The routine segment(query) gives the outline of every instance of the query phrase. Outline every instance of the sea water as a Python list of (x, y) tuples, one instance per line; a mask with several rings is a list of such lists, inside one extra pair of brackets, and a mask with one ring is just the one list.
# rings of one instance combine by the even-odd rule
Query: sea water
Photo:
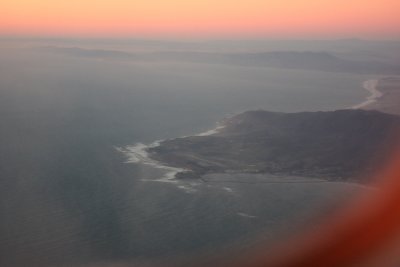
[[(216, 183), (195, 180), (175, 181), (171, 173), (182, 171), (165, 166), (161, 167), (147, 159), (144, 148), (158, 140), (203, 133), (215, 128), (224, 117), (251, 109), (261, 109), (286, 112), (328, 110), (350, 107), (364, 101), (367, 94), (361, 84), (370, 77), (359, 75), (301, 70), (290, 70), (172, 61), (156, 61), (149, 62), (56, 54), (38, 48), (46, 47), (47, 43), (2, 43), (0, 58), (0, 109), (1, 113), (0, 204), (0, 266), (119, 266), (146, 265), (186, 259), (189, 263), (204, 254), (214, 254), (234, 248), (247, 249), (259, 238), (268, 241), (275, 240), (306, 225), (342, 192), (347, 192), (350, 185), (315, 182), (299, 183), (233, 183), (229, 181)], [(70, 47), (78, 45), (68, 43), (56, 44)], [(84, 42), (85, 49), (93, 48)]]

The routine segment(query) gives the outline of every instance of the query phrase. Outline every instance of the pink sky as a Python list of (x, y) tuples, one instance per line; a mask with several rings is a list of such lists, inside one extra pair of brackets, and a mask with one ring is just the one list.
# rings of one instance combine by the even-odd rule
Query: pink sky
[(288, 38), (307, 38), (311, 37), (336, 38), (358, 37), (363, 38), (388, 38), (392, 39), (400, 37), (400, 0), (336, 0), (332, 1), (324, 0), (239, 0), (235, 1), (227, 0), (198, 0), (194, 1), (186, 0), (104, 0), (10, 0), (1, 4), (0, 17), (0, 34), (15, 35), (36, 35), (111, 36), (152, 36), (191, 37), (254, 36)]

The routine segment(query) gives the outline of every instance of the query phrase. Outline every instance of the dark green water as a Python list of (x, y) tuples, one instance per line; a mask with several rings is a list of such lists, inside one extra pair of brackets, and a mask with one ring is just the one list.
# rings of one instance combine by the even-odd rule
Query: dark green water
[(163, 175), (162, 171), (138, 164), (125, 164), (125, 156), (114, 147), (196, 133), (214, 127), (215, 122), (232, 113), (254, 108), (262, 108), (277, 111), (327, 110), (351, 106), (362, 101), (366, 94), (360, 86), (366, 77), (348, 74), (200, 64), (161, 62), (146, 63), (55, 55), (36, 50), (37, 43), (1, 44), (0, 67), (0, 266), (96, 266), (164, 261), (189, 258), (238, 246), (245, 249), (258, 237), (271, 240), (281, 233), (292, 232), (305, 223), (346, 186), (339, 184), (211, 184), (197, 182), (163, 183), (154, 181)]

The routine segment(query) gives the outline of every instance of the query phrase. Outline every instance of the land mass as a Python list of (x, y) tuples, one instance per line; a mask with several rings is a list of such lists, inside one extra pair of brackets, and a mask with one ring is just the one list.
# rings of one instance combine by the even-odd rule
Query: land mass
[(126, 51), (115, 50), (93, 49), (74, 47), (44, 46), (40, 50), (47, 52), (72, 56), (99, 59), (110, 59), (128, 61), (138, 61), (151, 62), (155, 61), (178, 62), (186, 62), (206, 64), (218, 64), (234, 66), (262, 67), (284, 69), (296, 69), (313, 70), (329, 72), (341, 72), (363, 74), (373, 74), (382, 73), (388, 75), (400, 75), (400, 65), (370, 60), (354, 60), (343, 57), (332, 52), (320, 51), (322, 52), (308, 51), (277, 51), (246, 53), (224, 53), (212, 52), (178, 51), (165, 51), (145, 53), (133, 53)]
[(187, 170), (177, 174), (175, 178), (201, 178), (208, 174), (221, 173), (269, 174), (285, 177), (300, 177), (315, 178), (336, 181), (368, 182), (365, 177), (371, 177), (373, 172), (378, 171), (391, 151), (393, 144), (400, 132), (400, 104), (400, 78), (391, 77), (378, 80), (370, 80), (366, 88), (374, 94), (380, 92), (375, 99), (369, 100), (358, 109), (352, 109), (323, 112), (280, 113), (261, 110), (245, 112), (224, 120), (216, 131), (210, 131), (208, 135), (199, 135), (172, 139), (161, 142), (159, 146), (147, 149), (150, 158), (169, 166)]
[(245, 112), (226, 120), (223, 128), (218, 133), (207, 136), (192, 136), (163, 141), (160, 146), (148, 149), (150, 157), (167, 165), (186, 169), (190, 171), (178, 174), (176, 178), (201, 178), (204, 174), (217, 173), (261, 173), (288, 176), (321, 178), (329, 180), (352, 181), (358, 181), (363, 174), (373, 172), (383, 162), (391, 147), (389, 140), (394, 140), (391, 136), (400, 130), (400, 117), (375, 111), (355, 110), (343, 110), (326, 112), (278, 113), (259, 110)]

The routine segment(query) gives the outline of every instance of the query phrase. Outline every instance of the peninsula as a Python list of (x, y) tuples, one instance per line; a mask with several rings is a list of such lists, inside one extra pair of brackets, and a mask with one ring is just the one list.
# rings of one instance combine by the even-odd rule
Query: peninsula
[[(190, 136), (162, 141), (159, 145), (147, 149), (148, 157), (168, 166), (188, 170), (177, 174), (175, 178), (200, 178), (207, 174), (224, 173), (270, 174), (282, 176), (315, 178), (333, 181), (351, 181), (364, 183), (366, 175), (374, 172), (383, 164), (400, 130), (400, 116), (394, 115), (400, 111), (395, 103), (400, 103), (400, 94), (398, 78), (386, 78), (372, 85), (377, 86), (382, 94), (375, 101), (371, 101), (358, 109), (352, 109), (322, 112), (279, 113), (260, 110), (248, 111), (224, 120), (216, 131), (211, 132), (207, 135)], [(391, 111), (391, 115), (380, 111)]]

